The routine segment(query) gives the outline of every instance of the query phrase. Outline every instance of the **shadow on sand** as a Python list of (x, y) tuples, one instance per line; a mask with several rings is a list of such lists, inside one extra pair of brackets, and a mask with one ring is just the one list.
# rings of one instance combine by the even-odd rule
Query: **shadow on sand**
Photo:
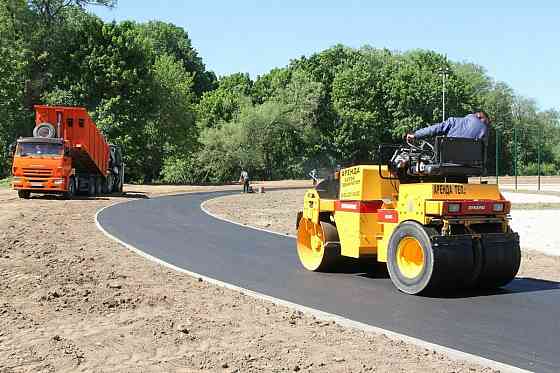
[[(99, 196), (76, 195), (71, 198), (71, 200), (110, 200), (110, 198), (140, 199), (149, 199), (150, 197), (146, 194), (142, 192), (138, 192), (130, 193), (125, 192), (123, 193), (117, 193)], [(53, 194), (39, 194), (37, 195), (32, 195), (30, 199), (53, 200), (65, 200), (64, 196)]]

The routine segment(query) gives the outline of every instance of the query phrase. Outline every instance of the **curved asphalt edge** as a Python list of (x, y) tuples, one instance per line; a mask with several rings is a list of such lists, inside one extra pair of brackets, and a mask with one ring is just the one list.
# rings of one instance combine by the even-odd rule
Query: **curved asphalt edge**
[[(106, 231), (100, 223), (98, 217), (104, 210), (119, 204), (130, 203), (136, 200), (132, 200), (106, 206), (97, 211), (94, 218), (96, 226), (104, 235), (135, 253), (153, 262), (181, 273), (200, 279), (217, 286), (236, 291), (254, 298), (299, 311), (323, 321), (333, 321), (342, 326), (371, 333), (384, 335), (391, 339), (401, 341), (444, 354), (453, 359), (472, 363), (504, 372), (521, 373), (532, 372), (527, 370), (465, 352), (429, 342), (413, 337), (346, 318), (341, 316), (291, 302), (247, 289), (225, 282), (179, 267), (146, 253), (132, 245), (125, 242)], [(246, 225), (221, 217), (209, 212), (204, 206), (210, 199), (202, 203), (200, 207), (203, 212), (216, 219), (247, 228), (285, 237), (295, 237), (293, 236)], [(183, 195), (192, 193), (180, 193), (177, 195)]]
[(201, 203), (200, 207), (203, 212), (210, 216), (214, 218), (228, 223), (255, 230), (284, 237), (288, 237), (297, 238), (296, 236), (289, 234), (284, 234), (270, 230), (265, 229), (248, 225), (234, 221), (218, 215), (211, 212), (206, 208), (206, 204), (209, 202), (225, 197), (226, 196), (219, 196), (221, 197), (212, 198), (205, 201)]

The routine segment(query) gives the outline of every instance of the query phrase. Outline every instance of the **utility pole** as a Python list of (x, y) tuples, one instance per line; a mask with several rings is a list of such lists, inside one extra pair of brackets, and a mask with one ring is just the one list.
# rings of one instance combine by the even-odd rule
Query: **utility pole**
[(446, 92), (446, 79), (449, 72), (449, 68), (445, 67), (441, 70), (442, 78), (442, 121), (445, 121), (446, 117), (446, 98), (445, 100)]
[(495, 170), (496, 180), (496, 184), (499, 184), (499, 133), (498, 128), (496, 128), (495, 133), (496, 133), (495, 137), (495, 148), (496, 146), (495, 153)]

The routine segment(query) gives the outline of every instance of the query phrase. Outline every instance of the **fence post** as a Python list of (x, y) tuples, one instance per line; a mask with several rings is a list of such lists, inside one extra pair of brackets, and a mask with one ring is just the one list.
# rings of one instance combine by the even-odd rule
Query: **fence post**
[(517, 129), (515, 125), (514, 125), (513, 129), (513, 133), (514, 153), (514, 160), (513, 158), (514, 164), (514, 173), (515, 189), (517, 192), (518, 186), (518, 182), (517, 178), (518, 174), (517, 165)]

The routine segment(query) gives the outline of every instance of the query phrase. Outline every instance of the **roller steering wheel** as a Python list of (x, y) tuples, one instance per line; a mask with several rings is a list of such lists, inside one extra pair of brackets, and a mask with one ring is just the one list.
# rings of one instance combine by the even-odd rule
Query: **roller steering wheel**
[(416, 145), (411, 142), (407, 139), (405, 140), (407, 144), (408, 145), (415, 150), (424, 151), (428, 150), (432, 152), (435, 152), (435, 149), (433, 145), (427, 141), (423, 140), (416, 140), (420, 142), (420, 145)]

